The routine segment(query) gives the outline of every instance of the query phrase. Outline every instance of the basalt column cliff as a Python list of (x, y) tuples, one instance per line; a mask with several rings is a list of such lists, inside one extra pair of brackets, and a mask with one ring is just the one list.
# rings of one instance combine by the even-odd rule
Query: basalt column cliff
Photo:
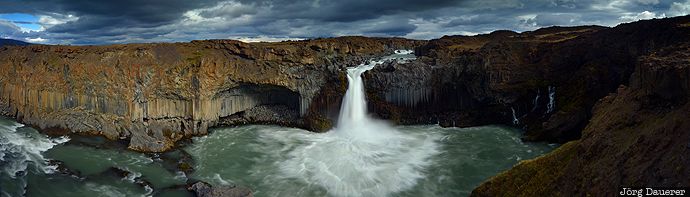
[(302, 42), (262, 43), (254, 44), (225, 40), (199, 41), (188, 43), (158, 44), (137, 44), (102, 46), (48, 46), (8, 47), (0, 48), (1, 109), (3, 114), (50, 132), (68, 132), (102, 135), (112, 139), (129, 139), (129, 148), (142, 151), (163, 151), (172, 147), (176, 141), (184, 137), (206, 134), (208, 127), (223, 124), (268, 123), (302, 127), (317, 131), (327, 129), (330, 125), (323, 115), (315, 113), (319, 108), (316, 96), (325, 90), (329, 81), (338, 81), (338, 71), (345, 66), (356, 65), (362, 59), (399, 48), (412, 48), (424, 42), (400, 39), (373, 39), (358, 37), (346, 37)]

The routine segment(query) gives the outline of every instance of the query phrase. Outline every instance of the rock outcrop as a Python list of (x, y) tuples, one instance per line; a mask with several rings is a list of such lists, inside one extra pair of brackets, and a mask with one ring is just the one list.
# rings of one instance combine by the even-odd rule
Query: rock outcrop
[(211, 186), (210, 184), (200, 181), (195, 183), (188, 187), (188, 190), (192, 191), (199, 197), (252, 197), (253, 195), (252, 191), (248, 188), (232, 186)]

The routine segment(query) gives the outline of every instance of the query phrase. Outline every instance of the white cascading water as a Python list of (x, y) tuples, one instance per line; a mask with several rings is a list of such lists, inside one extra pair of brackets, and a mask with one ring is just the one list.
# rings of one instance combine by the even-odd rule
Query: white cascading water
[(407, 60), (412, 53), (406, 50), (400, 50), (394, 55), (388, 56), (379, 61), (372, 61), (347, 70), (347, 76), (349, 85), (342, 103), (337, 128), (324, 134), (315, 134), (308, 137), (306, 145), (297, 147), (289, 153), (289, 159), (279, 164), (285, 178), (297, 179), (312, 185), (317, 185), (325, 189), (332, 196), (386, 196), (409, 189), (416, 185), (417, 181), (425, 176), (422, 170), (431, 164), (430, 157), (439, 153), (437, 141), (440, 137), (432, 134), (420, 135), (399, 132), (385, 122), (371, 118), (367, 114), (367, 106), (365, 96), (364, 83), (361, 75), (375, 66), (389, 60)]
[(540, 97), (540, 91), (541, 90), (537, 89), (537, 92), (535, 97), (533, 101), (533, 109), (532, 107), (531, 112), (533, 112), (537, 109), (538, 105), (538, 101)]
[(514, 125), (518, 125), (519, 123), (519, 118), (517, 117), (516, 110), (512, 107), (511, 107), (513, 119), (513, 123)]
[(56, 167), (47, 164), (47, 160), (43, 157), (42, 153), (50, 149), (54, 146), (70, 140), (66, 137), (54, 138), (52, 139), (35, 131), (33, 132), (21, 132), (17, 130), (25, 125), (17, 123), (13, 125), (8, 126), (0, 125), (0, 162), (3, 166), (2, 168), (6, 174), (12, 178), (16, 178), (17, 175), (20, 174), (28, 169), (29, 164), (34, 164), (38, 170), (40, 170), (45, 173), (52, 173)]
[[(343, 98), (337, 126), (338, 126), (333, 132), (345, 137), (358, 139), (364, 141), (377, 141), (379, 137), (384, 137), (385, 133), (383, 133), (391, 129), (379, 128), (376, 127), (387, 127), (381, 122), (369, 118), (367, 112), (367, 105), (365, 96), (364, 83), (362, 78), (362, 74), (367, 71), (372, 69), (375, 65), (383, 63), (383, 61), (370, 61), (369, 64), (362, 64), (356, 67), (352, 67), (347, 69), (348, 88)], [(383, 130), (377, 131), (372, 131), (373, 128)]]
[(549, 86), (548, 89), (549, 103), (548, 101), (547, 108), (547, 112), (545, 113), (549, 113), (553, 112), (553, 111), (555, 107), (555, 100), (556, 88), (551, 86)]
[(28, 172), (30, 164), (34, 166), (33, 169), (47, 174), (54, 172), (57, 166), (48, 165), (48, 161), (43, 157), (42, 153), (50, 149), (54, 146), (70, 140), (65, 137), (55, 138), (51, 139), (30, 128), (23, 128), (28, 130), (20, 131), (24, 125), (17, 123), (12, 123), (8, 121), (2, 121), (0, 124), (0, 168), (2, 172), (11, 178), (21, 182), (19, 190), (22, 195), (26, 186), (25, 176)]
[(373, 68), (375, 64), (380, 64), (376, 61), (372, 61), (368, 64), (363, 64), (357, 67), (347, 68), (348, 90), (344, 96), (338, 121), (338, 125), (350, 125), (364, 121), (366, 121), (366, 114), (367, 108), (366, 104), (363, 80), (361, 75), (365, 72)]

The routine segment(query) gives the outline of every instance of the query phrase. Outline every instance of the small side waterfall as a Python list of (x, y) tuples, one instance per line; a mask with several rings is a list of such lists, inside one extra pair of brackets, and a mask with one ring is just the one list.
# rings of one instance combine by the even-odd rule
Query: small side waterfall
[(533, 112), (537, 109), (538, 105), (538, 101), (540, 97), (540, 91), (541, 90), (537, 89), (537, 93), (533, 101), (533, 108), (530, 110)]
[(547, 105), (547, 109), (546, 113), (552, 113), (555, 107), (555, 100), (556, 88), (551, 86), (549, 86), (548, 89), (549, 103)]
[(513, 119), (513, 123), (514, 125), (518, 125), (519, 123), (519, 119), (516, 114), (516, 110), (512, 107), (511, 107)]

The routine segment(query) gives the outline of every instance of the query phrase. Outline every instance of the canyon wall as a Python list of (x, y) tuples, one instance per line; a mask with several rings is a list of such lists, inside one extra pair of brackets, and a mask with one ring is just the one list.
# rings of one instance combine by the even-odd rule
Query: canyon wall
[(401, 39), (380, 39), (357, 37), (345, 37), (334, 39), (320, 39), (307, 41), (272, 43), (246, 43), (228, 40), (195, 41), (188, 43), (136, 44), (102, 46), (57, 46), (37, 45), (22, 47), (0, 47), (0, 107), (2, 114), (50, 132), (64, 133), (68, 132), (106, 136), (110, 139), (129, 140), (129, 149), (158, 152), (170, 149), (176, 141), (185, 137), (205, 134), (208, 128), (222, 124), (270, 123), (321, 130), (331, 125), (319, 126), (322, 114), (308, 113), (321, 106), (312, 104), (316, 96), (330, 83), (339, 84), (338, 74), (344, 67), (356, 65), (366, 58), (390, 52), (400, 48), (413, 48), (424, 42)]
[(622, 187), (687, 187), (690, 183), (690, 121), (690, 105), (688, 96), (690, 92), (690, 43), (685, 43), (661, 49), (638, 59), (628, 86), (622, 85), (613, 93), (598, 101), (593, 110), (593, 116), (583, 131), (580, 139), (566, 143), (551, 153), (534, 159), (521, 162), (513, 168), (492, 178), (473, 191), (472, 196), (616, 196)]
[(419, 60), (406, 64), (389, 63), (366, 73), (369, 98), (374, 103), (371, 107), (382, 117), (404, 124), (427, 123), (438, 123), (443, 126), (471, 126), (496, 123), (513, 125), (525, 130), (524, 140), (545, 141), (562, 143), (580, 138), (581, 132), (592, 116), (592, 108), (597, 101), (618, 88), (622, 84), (627, 85), (638, 58), (663, 48), (690, 42), (689, 16), (672, 18), (649, 20), (626, 24), (611, 28), (595, 26), (567, 27), (551, 27), (523, 33), (500, 31), (478, 36), (448, 36), (433, 40), (415, 49)]
[(420, 61), (409, 64), (391, 64), (379, 67), (367, 74), (375, 109), (380, 115), (401, 123), (438, 123), (444, 126), (471, 126), (479, 124), (511, 124), (524, 129), (523, 139), (564, 143), (560, 148), (537, 159), (525, 161), (485, 182), (472, 192), (474, 196), (609, 196), (618, 194), (620, 187), (685, 187), (689, 186), (690, 125), (687, 120), (690, 115), (688, 100), (690, 72), (690, 16), (648, 20), (620, 25), (612, 28), (596, 27), (552, 27), (524, 33), (501, 32), (471, 37), (460, 36), (444, 37), (417, 48)]

